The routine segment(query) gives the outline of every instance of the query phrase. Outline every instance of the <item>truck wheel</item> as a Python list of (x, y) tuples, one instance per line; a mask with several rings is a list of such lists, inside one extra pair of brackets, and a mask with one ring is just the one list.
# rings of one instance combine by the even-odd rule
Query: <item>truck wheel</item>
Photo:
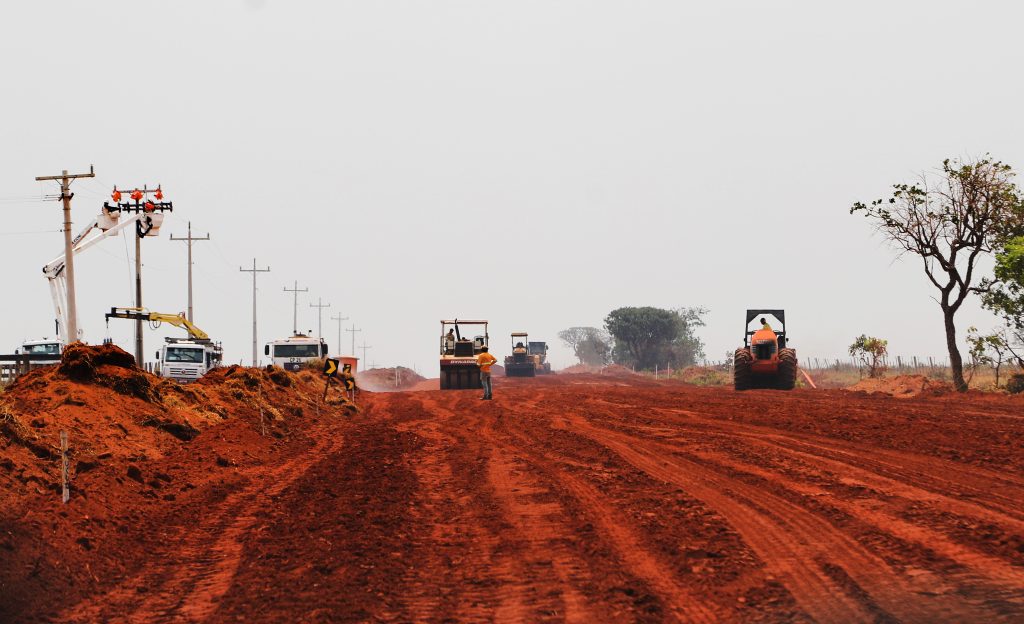
[(777, 388), (781, 390), (791, 390), (795, 388), (796, 380), (798, 372), (798, 362), (795, 349), (786, 348), (779, 351), (779, 361), (777, 377)]
[(734, 389), (738, 391), (746, 390), (750, 388), (752, 379), (751, 370), (752, 357), (750, 352), (746, 349), (741, 348), (736, 350), (734, 356)]

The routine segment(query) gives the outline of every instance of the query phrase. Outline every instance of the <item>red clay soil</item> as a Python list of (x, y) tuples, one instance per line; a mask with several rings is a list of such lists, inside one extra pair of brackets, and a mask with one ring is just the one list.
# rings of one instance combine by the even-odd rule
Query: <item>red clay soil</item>
[(866, 378), (845, 389), (852, 391), (858, 391), (870, 393), (883, 393), (899, 398), (906, 398), (923, 395), (936, 396), (953, 392), (953, 387), (950, 383), (929, 378), (923, 375), (901, 375), (894, 377)]
[(376, 368), (358, 372), (356, 376), (358, 387), (373, 392), (385, 392), (411, 389), (426, 379), (413, 370), (402, 366), (395, 368)]
[[(972, 394), (900, 399), (845, 391), (744, 391), (581, 374), (530, 379), (496, 379), (495, 401), (481, 402), (476, 391), (361, 393), (359, 413), (280, 409), (279, 436), (263, 435), (248, 408), (204, 426), (189, 442), (167, 435), (138, 465), (142, 482), (124, 474), (129, 462), (111, 458), (76, 478), (72, 502), (64, 507), (48, 483), (29, 482), (12, 495), (10, 474), (42, 461), (52, 479), (52, 460), (19, 454), (15, 470), (0, 464), (4, 506), (0, 511), (0, 621), (255, 622), (1020, 622), (1024, 611), (1024, 398)], [(25, 448), (4, 429), (0, 457)], [(109, 444), (135, 445), (135, 428)], [(311, 395), (318, 388), (312, 376), (295, 384)], [(128, 397), (132, 411), (148, 409), (141, 398)], [(21, 391), (16, 386), (4, 400), (9, 409)], [(278, 399), (288, 406), (290, 387)]]

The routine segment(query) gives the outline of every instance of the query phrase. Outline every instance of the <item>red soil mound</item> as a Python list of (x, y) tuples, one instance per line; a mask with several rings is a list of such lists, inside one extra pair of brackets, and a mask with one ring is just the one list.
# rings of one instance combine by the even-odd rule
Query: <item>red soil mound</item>
[[(331, 406), (319, 402), (322, 384), (315, 384), (316, 376), (233, 366), (214, 370), (194, 384), (184, 385), (152, 375), (136, 367), (132, 356), (114, 346), (70, 345), (58, 366), (41, 368), (20, 377), (0, 395), (0, 547), (8, 573), (0, 572), (0, 603), (4, 603), (13, 579), (37, 582), (23, 575), (35, 567), (50, 565), (39, 560), (54, 532), (62, 533), (72, 547), (64, 553), (64, 561), (54, 563), (60, 571), (90, 550), (101, 532), (123, 528), (135, 520), (118, 511), (126, 498), (158, 506), (216, 477), (218, 472), (244, 460), (246, 447), (224, 441), (223, 433), (199, 443), (202, 432), (211, 428), (234, 429), (233, 438), (266, 445), (291, 436), (290, 421), (340, 407), (353, 408), (335, 397)], [(61, 506), (61, 431), (67, 431), (71, 505)], [(75, 509), (70, 519), (65, 510), (60, 528), (53, 522), (62, 509)], [(118, 552), (103, 553), (116, 569)], [(97, 517), (103, 530), (92, 524)], [(70, 522), (86, 525), (73, 528)]]
[(864, 379), (845, 389), (851, 391), (861, 391), (869, 393), (883, 393), (899, 398), (906, 398), (920, 396), (938, 396), (952, 391), (952, 387), (949, 383), (932, 379), (922, 375), (902, 375), (891, 378)]
[(356, 376), (357, 385), (361, 388), (374, 392), (382, 392), (409, 389), (426, 379), (411, 369), (399, 366), (394, 368), (377, 368), (358, 372)]

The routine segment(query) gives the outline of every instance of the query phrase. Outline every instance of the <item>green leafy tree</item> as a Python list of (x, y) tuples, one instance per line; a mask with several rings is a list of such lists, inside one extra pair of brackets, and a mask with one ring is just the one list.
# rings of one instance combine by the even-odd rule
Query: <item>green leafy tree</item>
[(694, 334), (696, 329), (704, 325), (703, 316), (707, 311), (702, 308), (683, 308), (672, 310), (649, 307), (624, 307), (611, 311), (605, 320), (605, 327), (614, 339), (613, 359), (616, 363), (635, 367), (642, 370), (667, 365), (678, 368), (694, 364), (703, 354), (703, 343)]
[(558, 335), (565, 345), (573, 349), (575, 355), (581, 364), (593, 366), (602, 366), (610, 362), (611, 350), (611, 337), (605, 332), (595, 327), (572, 327), (559, 332)]
[(995, 386), (999, 388), (1001, 371), (1004, 365), (1015, 355), (1011, 342), (1009, 328), (987, 334), (981, 334), (976, 327), (970, 327), (967, 332), (967, 341), (974, 366), (986, 365), (992, 367), (995, 377)]
[(1005, 341), (1006, 345), (1017, 359), (1020, 366), (1024, 367), (1024, 361), (1014, 352), (1013, 343), (1024, 344), (1024, 236), (1016, 236), (1007, 240), (996, 254), (994, 273), (994, 279), (989, 282), (987, 291), (983, 296), (983, 306), (1000, 316), (1006, 325), (1009, 335)]
[(861, 334), (849, 347), (848, 351), (850, 355), (860, 360), (861, 364), (867, 369), (869, 378), (877, 378), (883, 376), (886, 369), (884, 362), (887, 352), (887, 340)]
[(879, 229), (896, 247), (921, 259), (926, 276), (939, 293), (938, 302), (942, 311), (944, 328), (954, 385), (959, 391), (966, 391), (967, 385), (963, 373), (963, 361), (956, 338), (955, 316), (970, 293), (985, 293), (992, 285), (975, 274), (979, 259), (1016, 235), (1024, 234), (1024, 201), (1013, 181), (1014, 173), (1009, 165), (987, 158), (973, 162), (946, 160), (937, 176), (922, 175), (917, 184), (895, 184), (892, 196), (886, 200), (879, 199), (867, 204), (856, 202), (850, 214), (860, 212), (877, 223)]

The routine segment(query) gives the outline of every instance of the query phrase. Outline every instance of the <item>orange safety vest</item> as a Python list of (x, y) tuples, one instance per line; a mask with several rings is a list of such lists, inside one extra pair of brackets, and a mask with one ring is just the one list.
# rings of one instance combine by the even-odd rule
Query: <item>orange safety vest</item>
[(490, 373), (491, 366), (497, 362), (497, 358), (489, 353), (485, 352), (478, 355), (477, 360), (482, 372), (486, 373)]

